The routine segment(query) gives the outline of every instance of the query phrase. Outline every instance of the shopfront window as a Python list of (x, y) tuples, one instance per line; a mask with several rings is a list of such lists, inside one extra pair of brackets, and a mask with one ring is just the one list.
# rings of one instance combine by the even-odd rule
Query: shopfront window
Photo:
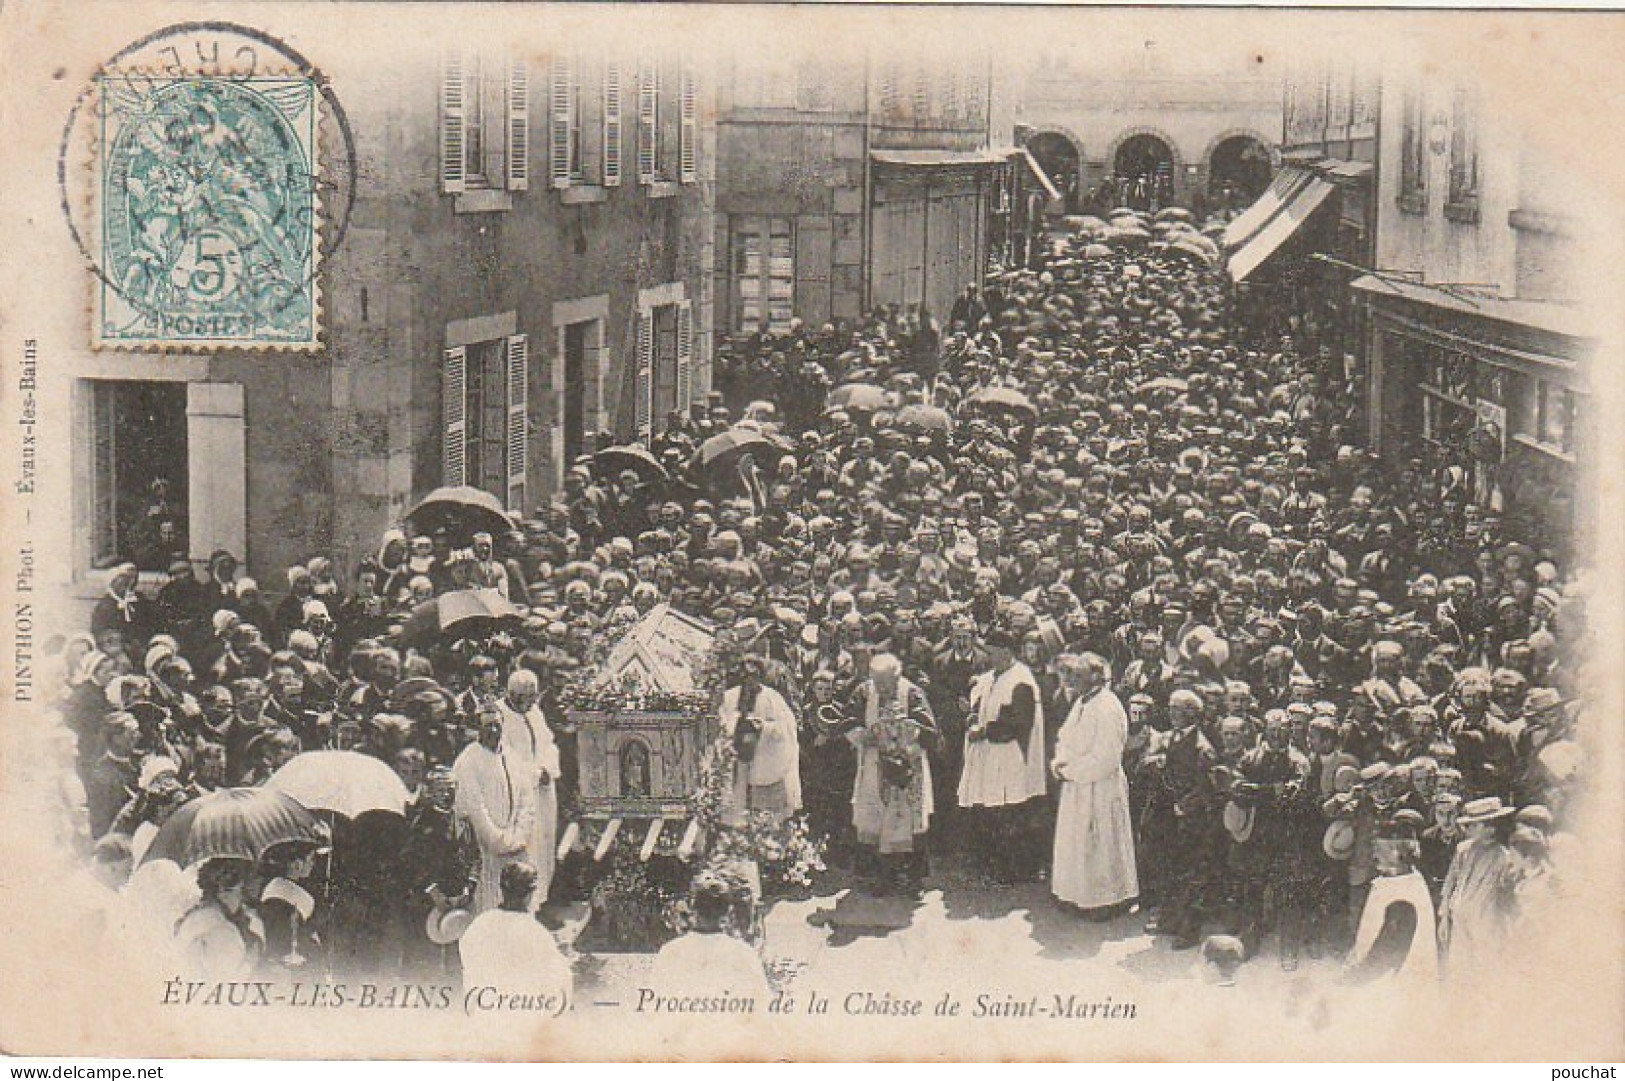
[(1534, 421), (1532, 433), (1537, 442), (1546, 447), (1558, 450), (1566, 454), (1573, 452), (1573, 443), (1575, 412), (1575, 397), (1572, 391), (1558, 387), (1543, 380), (1536, 384)]

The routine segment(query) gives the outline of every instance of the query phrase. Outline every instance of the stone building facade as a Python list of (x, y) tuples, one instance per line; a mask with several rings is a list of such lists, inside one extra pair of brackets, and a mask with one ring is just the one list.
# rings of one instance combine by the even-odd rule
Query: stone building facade
[(1193, 47), (1176, 50), (1155, 41), (1144, 41), (1135, 54), (1057, 53), (1042, 56), (1012, 91), (1019, 141), (1030, 149), (1067, 197), (1068, 210), (1081, 210), (1106, 179), (1165, 172), (1172, 185), (1172, 203), (1188, 206), (1247, 205), (1269, 181), (1282, 131), (1282, 63), (1246, 50), (1206, 52)]
[(881, 304), (919, 305), (944, 321), (956, 293), (979, 278), (990, 255), (1005, 254), (1020, 215), (1021, 191), (1039, 182), (1012, 146), (998, 146), (990, 120), (992, 83), (986, 56), (902, 58), (877, 52), (873, 55), (805, 55), (797, 58), (739, 57), (719, 76), (716, 311), (719, 333), (784, 330), (795, 317), (815, 324), (854, 317)]
[[(527, 514), (561, 486), (564, 469), (602, 433), (616, 441), (647, 439), (710, 387), (716, 138), (712, 82), (678, 55), (640, 55), (585, 48), (578, 53), (515, 38), (496, 48), (405, 48), (384, 59), (336, 47), (310, 49), (346, 112), (357, 167), (346, 235), (321, 266), (326, 342), (312, 352), (87, 353), (73, 367), (73, 523), (69, 575), (76, 596), (94, 597), (112, 565), (144, 553), (146, 512), (162, 497), (194, 562), (227, 548), (272, 595), (282, 590), (281, 569), (317, 554), (332, 555), (345, 576), (424, 493), (443, 484), (472, 483)], [(327, 40), (319, 12), (310, 14), (310, 41)]]
[(1525, 536), (1557, 546), (1573, 542), (1587, 527), (1581, 490), (1596, 441), (1589, 363), (1598, 346), (1597, 317), (1582, 305), (1580, 276), (1588, 265), (1575, 169), (1539, 146), (1514, 110), (1466, 73), (1449, 78), (1404, 70), (1384, 73), (1377, 153), (1375, 271), (1352, 282), (1367, 317), (1363, 354), (1369, 393), (1370, 438), (1389, 460), (1443, 455), (1462, 462), (1463, 482), (1473, 485), (1481, 501), (1513, 521)]

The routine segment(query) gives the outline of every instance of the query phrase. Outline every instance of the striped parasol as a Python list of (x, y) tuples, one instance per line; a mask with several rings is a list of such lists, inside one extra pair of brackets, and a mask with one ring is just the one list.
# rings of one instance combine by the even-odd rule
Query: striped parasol
[(284, 793), (265, 788), (232, 788), (214, 792), (183, 805), (164, 823), (143, 857), (143, 863), (167, 858), (185, 868), (212, 858), (259, 859), (266, 850), (279, 843), (302, 840), (324, 845), (327, 839), (321, 824), (305, 807)]

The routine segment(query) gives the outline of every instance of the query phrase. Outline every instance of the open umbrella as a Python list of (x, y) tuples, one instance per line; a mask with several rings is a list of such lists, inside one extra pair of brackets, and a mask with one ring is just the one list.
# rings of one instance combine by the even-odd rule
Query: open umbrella
[(380, 759), (354, 751), (320, 750), (299, 754), (282, 766), (266, 782), (265, 787), (284, 793), (308, 809), (331, 811), (351, 819), (370, 811), (385, 811), (402, 814), (411, 795), (394, 770)]
[(1160, 222), (1166, 221), (1190, 222), (1193, 214), (1188, 209), (1181, 207), (1168, 207), (1156, 212), (1155, 219)]
[(463, 536), (483, 531), (495, 534), (505, 533), (512, 527), (502, 503), (491, 493), (469, 486), (437, 488), (424, 497), (406, 516), (406, 521), (420, 533), (430, 533), (442, 528)]
[(1160, 250), (1163, 254), (1191, 259), (1201, 263), (1207, 263), (1211, 262), (1206, 252), (1191, 245), (1178, 243), (1163, 245)]
[(1019, 391), (1006, 387), (990, 387), (979, 391), (967, 398), (966, 404), (992, 411), (1020, 412), (1036, 416), (1037, 410), (1032, 401)]
[(1086, 258), (1103, 258), (1108, 257), (1112, 254), (1112, 250), (1108, 245), (1101, 243), (1091, 243), (1085, 248), (1083, 253)]
[(1164, 390), (1185, 393), (1189, 388), (1186, 380), (1175, 377), (1164, 376), (1152, 379), (1135, 387), (1135, 393), (1140, 394)]
[(897, 427), (929, 432), (950, 432), (953, 427), (953, 417), (945, 410), (937, 406), (914, 404), (905, 407), (896, 414), (895, 423)]
[(167, 859), (185, 868), (212, 858), (258, 859), (273, 845), (300, 840), (320, 844), (328, 840), (320, 824), (308, 809), (283, 791), (262, 787), (222, 789), (184, 804), (163, 824), (143, 857), (142, 863)]
[(520, 617), (518, 609), (493, 589), (451, 591), (419, 604), (410, 614), (403, 629), (403, 638), (409, 642), (422, 642), (454, 630), (465, 637), (485, 629), (478, 621), (493, 623), (499, 620)]
[(613, 446), (600, 451), (592, 456), (601, 476), (616, 476), (625, 471), (633, 471), (645, 483), (662, 482), (671, 479), (668, 471), (648, 449), (641, 446)]
[(826, 401), (826, 410), (842, 409), (847, 411), (872, 412), (888, 407), (892, 401), (884, 388), (870, 383), (848, 383), (833, 389), (828, 395)]
[(696, 453), (695, 464), (706, 473), (716, 476), (733, 470), (744, 456), (751, 455), (755, 457), (758, 466), (765, 471), (784, 454), (783, 446), (760, 431), (735, 427), (724, 431), (706, 440)]
[(403, 713), (410, 702), (419, 696), (429, 693), (435, 693), (451, 701), (451, 695), (442, 685), (432, 678), (419, 676), (403, 679), (389, 691), (388, 708), (390, 712)]

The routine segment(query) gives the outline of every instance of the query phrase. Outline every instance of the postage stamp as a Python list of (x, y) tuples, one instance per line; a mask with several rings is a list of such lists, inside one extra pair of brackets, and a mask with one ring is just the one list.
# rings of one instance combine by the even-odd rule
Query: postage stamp
[(318, 95), (314, 79), (302, 74), (156, 76), (108, 71), (101, 76), (96, 221), (99, 232), (96, 339), (99, 346), (145, 348), (316, 347), (321, 339), (317, 268), (320, 258)]

